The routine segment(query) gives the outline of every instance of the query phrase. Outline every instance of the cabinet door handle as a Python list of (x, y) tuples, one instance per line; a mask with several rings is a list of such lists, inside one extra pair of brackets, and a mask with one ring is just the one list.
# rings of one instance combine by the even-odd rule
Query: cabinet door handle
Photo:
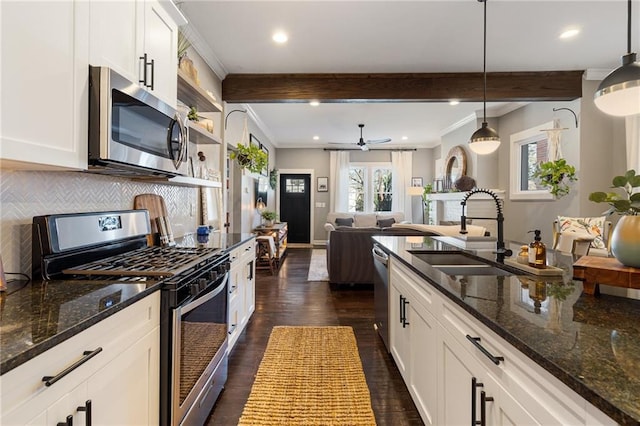
[(502, 360), (504, 363), (504, 357), (500, 356), (495, 356), (488, 351), (487, 349), (482, 346), (480, 342), (481, 338), (479, 337), (473, 337), (467, 334), (466, 337), (475, 346), (495, 364), (498, 365)]
[(229, 290), (229, 294), (232, 294), (237, 289), (237, 285), (234, 285), (230, 287)]
[(92, 422), (92, 404), (91, 400), (87, 400), (84, 406), (81, 406), (77, 407), (77, 411), (81, 412), (85, 412), (85, 425), (87, 426), (91, 426)]
[(72, 415), (68, 415), (65, 422), (59, 422), (58, 421), (57, 426), (72, 426), (73, 424), (73, 417)]
[(142, 61), (142, 72), (143, 74), (142, 79), (139, 79), (139, 83), (141, 83), (146, 86), (147, 82), (147, 55), (146, 53), (142, 56), (138, 58)]
[(83, 351), (83, 357), (70, 366), (65, 369), (54, 376), (45, 376), (41, 379), (47, 387), (51, 386), (68, 374), (77, 368), (102, 351), (102, 347), (98, 347), (98, 348), (92, 351)]
[(406, 299), (408, 298), (403, 298), (402, 316), (403, 316), (402, 320), (402, 324), (403, 328), (406, 328), (407, 325), (411, 325), (410, 324), (407, 320), (407, 312), (406, 307), (409, 303), (410, 302)]
[(237, 326), (237, 324), (231, 324), (230, 330), (228, 332), (229, 335), (233, 334), (233, 333), (235, 330)]
[(155, 64), (154, 65), (155, 60), (153, 58), (150, 63), (151, 67), (151, 84), (146, 86), (149, 87), (152, 91), (154, 90), (154, 86)]
[(488, 397), (486, 396), (486, 392), (483, 390), (480, 395), (481, 395), (481, 415), (480, 426), (486, 426), (486, 402), (490, 402), (494, 401), (494, 397)]
[(476, 377), (472, 377), (471, 382), (471, 426), (474, 426), (480, 423), (476, 419), (476, 389), (479, 387), (484, 387), (483, 383), (477, 382)]
[(404, 305), (403, 301), (404, 297), (401, 295), (399, 295), (399, 321), (400, 323), (404, 323), (403, 313)]

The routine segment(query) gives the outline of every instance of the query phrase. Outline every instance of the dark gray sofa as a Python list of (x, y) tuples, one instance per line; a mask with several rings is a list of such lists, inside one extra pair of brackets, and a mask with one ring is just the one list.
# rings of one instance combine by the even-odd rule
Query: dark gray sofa
[(330, 283), (339, 284), (373, 284), (374, 268), (372, 253), (373, 243), (372, 237), (376, 235), (419, 235), (426, 236), (439, 234), (433, 232), (394, 227), (384, 228), (363, 228), (339, 227), (329, 233), (326, 250), (328, 275)]

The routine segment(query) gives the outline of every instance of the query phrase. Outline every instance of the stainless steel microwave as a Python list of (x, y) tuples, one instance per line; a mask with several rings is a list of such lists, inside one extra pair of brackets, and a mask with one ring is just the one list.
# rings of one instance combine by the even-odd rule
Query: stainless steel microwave
[(137, 84), (128, 80), (110, 68), (89, 66), (89, 169), (94, 172), (119, 175), (154, 175), (165, 176), (188, 175), (187, 150), (188, 144), (186, 131), (179, 114), (174, 108), (158, 99)]

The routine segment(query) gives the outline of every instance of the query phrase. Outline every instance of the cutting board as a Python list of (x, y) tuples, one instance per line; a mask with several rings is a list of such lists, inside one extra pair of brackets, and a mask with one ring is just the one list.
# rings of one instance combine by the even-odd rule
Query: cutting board
[[(155, 235), (160, 233), (157, 223), (159, 218), (168, 218), (167, 208), (164, 200), (161, 195), (153, 194), (140, 194), (134, 197), (134, 209), (144, 209), (148, 210), (151, 227), (151, 231), (152, 239), (155, 240)], [(152, 245), (153, 241), (151, 241)]]

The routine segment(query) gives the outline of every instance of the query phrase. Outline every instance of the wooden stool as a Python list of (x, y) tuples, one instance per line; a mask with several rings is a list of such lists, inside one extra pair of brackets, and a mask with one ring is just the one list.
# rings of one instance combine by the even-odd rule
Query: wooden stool
[(272, 236), (258, 236), (256, 239), (256, 269), (270, 269), (272, 276), (277, 272), (277, 262), (275, 254), (275, 243)]

